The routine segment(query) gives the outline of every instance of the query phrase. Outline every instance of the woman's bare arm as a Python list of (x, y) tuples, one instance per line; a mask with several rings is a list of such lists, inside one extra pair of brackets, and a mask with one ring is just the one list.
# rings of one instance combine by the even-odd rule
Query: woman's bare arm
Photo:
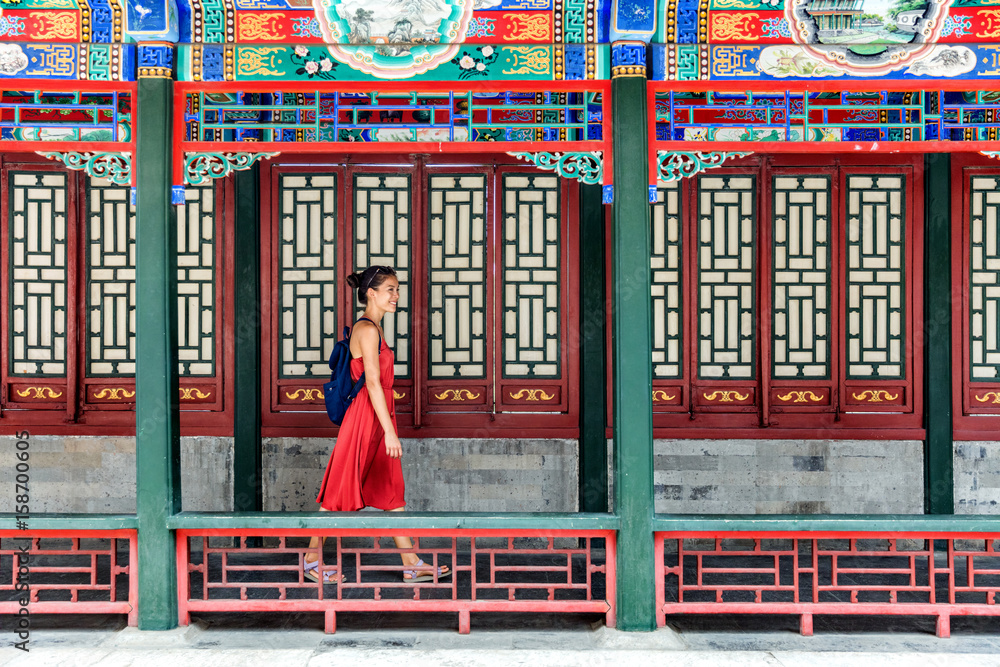
[(385, 432), (387, 452), (391, 458), (399, 458), (401, 454), (401, 445), (390, 414), (380, 380), (379, 347), (380, 336), (377, 327), (371, 323), (363, 320), (356, 323), (352, 335), (352, 341), (357, 340), (363, 360), (365, 376), (365, 384), (368, 390), (369, 398), (377, 417)]

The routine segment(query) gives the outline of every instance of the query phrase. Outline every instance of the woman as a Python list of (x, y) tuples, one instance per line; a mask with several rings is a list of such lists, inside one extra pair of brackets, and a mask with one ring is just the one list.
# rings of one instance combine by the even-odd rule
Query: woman
[[(404, 485), (400, 460), (402, 450), (396, 427), (393, 392), (394, 354), (385, 343), (380, 323), (387, 312), (396, 312), (400, 286), (392, 267), (371, 266), (367, 270), (347, 276), (347, 283), (357, 290), (358, 300), (367, 308), (350, 333), (351, 377), (356, 382), (364, 371), (365, 383), (345, 414), (317, 499), (324, 511), (356, 511), (368, 506), (390, 511), (404, 510)], [(413, 551), (401, 553), (404, 569), (403, 581), (417, 583), (434, 580), (434, 567), (428, 568)], [(304, 562), (305, 576), (319, 582), (319, 553), (323, 539), (316, 537), (311, 540)], [(343, 576), (335, 567), (323, 567), (323, 583), (339, 583)], [(409, 537), (393, 537), (398, 549), (414, 549)], [(438, 578), (452, 574), (446, 565), (437, 568)]]

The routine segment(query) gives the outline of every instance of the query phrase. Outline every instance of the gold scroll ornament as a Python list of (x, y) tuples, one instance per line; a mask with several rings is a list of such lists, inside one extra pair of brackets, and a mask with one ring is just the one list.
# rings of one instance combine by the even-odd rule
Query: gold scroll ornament
[(987, 392), (982, 396), (974, 395), (975, 400), (981, 403), (985, 403), (990, 402), (992, 396), (992, 403), (996, 404), (1000, 404), (1000, 392), (992, 392)]
[(456, 402), (468, 400), (474, 400), (480, 397), (481, 394), (474, 394), (467, 389), (449, 389), (440, 394), (433, 395), (439, 400), (446, 400), (450, 394), (452, 402)]
[(201, 392), (197, 387), (192, 387), (190, 388), (184, 387), (179, 388), (181, 400), (186, 400), (205, 399), (211, 396), (211, 392), (205, 393)]
[(134, 390), (131, 391), (125, 388), (110, 388), (106, 387), (94, 393), (94, 399), (121, 400), (126, 400), (134, 397), (136, 393)]
[(34, 395), (30, 398), (37, 399), (53, 399), (63, 396), (62, 392), (57, 392), (53, 389), (49, 387), (28, 387), (23, 390), (19, 390), (15, 392), (20, 398), (27, 398), (34, 391)]
[(737, 391), (733, 390), (717, 390), (709, 394), (703, 393), (703, 398), (708, 401), (713, 401), (717, 399), (721, 402), (733, 402), (735, 396), (735, 400), (742, 401), (747, 400), (750, 396), (750, 394), (741, 394)]
[(318, 389), (304, 389), (300, 388), (291, 393), (285, 392), (286, 397), (291, 400), (309, 401), (321, 398), (322, 396), (322, 390)]
[(822, 396), (818, 396), (811, 391), (808, 390), (804, 391), (791, 391), (787, 394), (783, 395), (778, 395), (777, 398), (782, 401), (790, 401), (795, 403), (820, 402), (826, 397)]
[(852, 393), (852, 398), (859, 401), (865, 401), (870, 403), (874, 403), (886, 401), (894, 401), (899, 398), (899, 394), (895, 395), (891, 395), (888, 391), (882, 390), (866, 390), (859, 393)]
[(516, 400), (523, 398), (528, 401), (551, 400), (555, 398), (555, 394), (548, 394), (542, 389), (520, 389), (517, 393), (510, 392), (509, 394), (510, 398)]

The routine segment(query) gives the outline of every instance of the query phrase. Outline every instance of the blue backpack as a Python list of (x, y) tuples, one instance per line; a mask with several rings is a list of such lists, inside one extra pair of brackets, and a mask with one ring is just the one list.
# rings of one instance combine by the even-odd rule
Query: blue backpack
[(340, 425), (347, 410), (365, 383), (365, 376), (363, 372), (355, 384), (351, 379), (350, 366), (351, 360), (350, 341), (352, 329), (345, 326), (343, 332), (343, 339), (335, 344), (329, 360), (329, 365), (332, 371), (330, 381), (324, 384), (323, 388), (327, 413), (331, 421), (335, 424)]

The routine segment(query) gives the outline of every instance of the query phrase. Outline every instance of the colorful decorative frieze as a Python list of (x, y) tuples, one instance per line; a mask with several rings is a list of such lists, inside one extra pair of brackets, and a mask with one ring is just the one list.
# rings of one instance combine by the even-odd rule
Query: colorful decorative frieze
[(123, 0), (5, 0), (0, 7), (0, 39), (7, 41), (91, 43), (120, 43), (126, 41)]
[(0, 140), (15, 142), (51, 141), (56, 142), (104, 142), (127, 143), (132, 142), (132, 95), (128, 92), (90, 92), (12, 91), (0, 89)]
[[(603, 91), (596, 90), (575, 92), (507, 92), (471, 91), (435, 93), (403, 92), (212, 93), (208, 92), (186, 93), (185, 141), (266, 142), (570, 142), (601, 141), (603, 134)], [(591, 169), (576, 159), (574, 167), (590, 173)], [(564, 168), (572, 168), (564, 159)]]
[(941, 78), (973, 79), (1000, 77), (1000, 44), (938, 44), (920, 48), (919, 53), (878, 67), (862, 68), (817, 57), (806, 47), (794, 45), (772, 46), (740, 45), (675, 45), (653, 44), (652, 49), (652, 79), (676, 81), (710, 80), (714, 81), (783, 80), (800, 81), (820, 79), (854, 80), (880, 78), (898, 80), (915, 80)]
[(1000, 132), (1000, 91), (942, 91), (938, 90), (817, 93), (799, 90), (776, 93), (749, 92), (657, 93), (655, 99), (655, 141), (726, 142), (839, 142), (996, 141)]
[(553, 45), (486, 45), (466, 44), (457, 47), (451, 58), (419, 73), (414, 68), (405, 76), (398, 71), (395, 75), (379, 65), (375, 47), (358, 47), (358, 52), (372, 55), (373, 66), (366, 68), (356, 67), (335, 58), (326, 46), (287, 45), (232, 46), (224, 45), (182, 45), (179, 49), (179, 80), (196, 81), (266, 81), (271, 80), (304, 81), (328, 80), (335, 81), (371, 81), (397, 77), (413, 80), (493, 81), (502, 80), (546, 80), (596, 78), (607, 72), (608, 46), (581, 47), (584, 51), (571, 57)]
[(52, 44), (0, 43), (0, 79), (23, 78), (66, 80), (128, 81), (134, 79), (135, 57), (135, 46), (126, 44)]
[(997, 0), (830, 0), (428, 0), (409, 3), (368, 0), (116, 0), (3, 0), (0, 4), (0, 77), (134, 81), (141, 67), (143, 76), (166, 76), (168, 67), (154, 50), (140, 53), (136, 63), (133, 42), (182, 44), (180, 80), (310, 80), (571, 80), (646, 75), (643, 53), (636, 45), (652, 37), (649, 68), (654, 80), (705, 81), (995, 78), (1000, 75), (1000, 5)]

